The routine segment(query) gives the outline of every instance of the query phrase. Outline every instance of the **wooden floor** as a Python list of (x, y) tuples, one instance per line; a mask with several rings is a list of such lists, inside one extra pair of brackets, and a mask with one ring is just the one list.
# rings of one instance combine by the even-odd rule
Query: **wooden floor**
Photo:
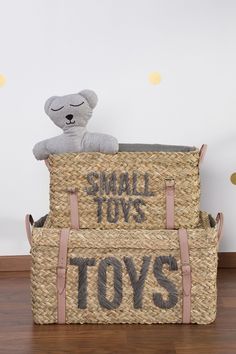
[(219, 273), (218, 286), (218, 313), (216, 322), (208, 326), (190, 325), (33, 325), (30, 304), (30, 291), (29, 272), (0, 272), (0, 354), (22, 353), (26, 354), (35, 353), (45, 354), (50, 353), (61, 354), (59, 353), (114, 354), (122, 353), (133, 354), (231, 354), (236, 354), (236, 269), (221, 269)]

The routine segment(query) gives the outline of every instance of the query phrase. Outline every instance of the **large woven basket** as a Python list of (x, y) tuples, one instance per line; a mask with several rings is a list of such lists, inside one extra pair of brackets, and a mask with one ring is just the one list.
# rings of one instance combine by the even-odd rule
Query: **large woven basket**
[(114, 155), (98, 153), (75, 153), (56, 155), (51, 155), (47, 162), (50, 172), (50, 222), (55, 227), (70, 227), (84, 229), (166, 229), (193, 228), (199, 224), (199, 207), (200, 191), (199, 164), (205, 149), (199, 150), (195, 148), (177, 148), (170, 152), (162, 151), (122, 151)]
[(43, 228), (32, 227), (32, 240), (29, 224), (30, 217), (26, 218), (29, 238), (32, 245), (31, 251), (32, 257), (31, 287), (32, 293), (32, 308), (35, 323), (42, 324), (59, 323), (190, 323), (207, 324), (215, 320), (216, 312), (216, 296), (217, 254), (218, 240), (222, 226), (222, 215), (218, 214), (217, 223), (205, 213), (200, 213), (200, 223), (197, 229), (162, 230), (75, 230), (51, 228), (48, 220)]

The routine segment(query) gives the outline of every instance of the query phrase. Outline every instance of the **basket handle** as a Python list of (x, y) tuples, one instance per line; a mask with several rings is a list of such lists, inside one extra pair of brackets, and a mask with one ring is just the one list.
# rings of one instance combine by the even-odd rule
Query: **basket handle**
[(200, 149), (199, 154), (199, 163), (200, 165), (203, 161), (206, 154), (207, 148), (207, 144), (203, 144)]
[(29, 242), (30, 246), (32, 246), (32, 227), (34, 223), (34, 220), (31, 214), (26, 214), (25, 219), (25, 225), (27, 237)]
[(218, 244), (221, 241), (222, 237), (222, 233), (224, 221), (224, 217), (222, 212), (219, 212), (216, 217), (217, 228)]

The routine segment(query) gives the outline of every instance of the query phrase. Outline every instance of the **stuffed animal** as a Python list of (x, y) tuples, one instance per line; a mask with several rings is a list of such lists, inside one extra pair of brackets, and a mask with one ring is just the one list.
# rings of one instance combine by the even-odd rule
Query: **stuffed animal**
[(86, 126), (98, 101), (97, 95), (91, 90), (84, 90), (78, 93), (62, 96), (52, 96), (46, 101), (44, 109), (46, 113), (57, 126), (63, 129), (63, 133), (61, 135), (41, 141), (34, 146), (33, 151), (34, 156), (39, 160), (47, 159), (50, 154), (59, 154), (73, 152), (95, 152), (110, 153), (115, 154), (118, 150), (118, 141), (113, 137), (107, 134), (91, 133), (87, 131)]

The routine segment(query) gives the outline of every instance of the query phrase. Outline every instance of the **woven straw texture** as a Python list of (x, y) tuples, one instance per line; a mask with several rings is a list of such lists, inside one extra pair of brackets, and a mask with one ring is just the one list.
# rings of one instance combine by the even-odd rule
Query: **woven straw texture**
[(78, 192), (78, 204), (80, 229), (166, 229), (166, 206), (165, 183), (166, 179), (173, 179), (175, 183), (175, 229), (196, 227), (199, 221), (199, 206), (200, 192), (199, 169), (199, 149), (189, 152), (120, 152), (114, 155), (98, 153), (89, 153), (53, 155), (49, 156), (50, 182), (50, 219), (53, 227), (70, 227), (70, 207), (68, 189), (76, 188)]
[[(173, 230), (71, 230), (70, 234), (68, 250), (66, 282), (66, 323), (182, 323), (182, 284), (181, 265), (178, 232)], [(191, 303), (191, 323), (207, 324), (215, 320), (216, 312), (216, 286), (217, 264), (217, 231), (215, 227), (210, 227), (207, 213), (202, 213), (200, 217), (201, 222), (198, 229), (188, 229), (188, 237), (190, 252), (190, 262), (192, 274)], [(58, 258), (58, 247), (60, 230), (52, 228), (33, 228), (31, 287), (32, 293), (32, 307), (35, 322), (42, 324), (57, 323), (57, 307), (56, 270)], [(122, 265), (122, 274), (123, 296), (121, 304), (115, 309), (103, 309), (98, 302), (98, 268), (100, 261), (107, 257), (115, 257)], [(163, 273), (176, 287), (178, 300), (175, 306), (169, 309), (163, 309), (153, 304), (153, 293), (160, 293), (165, 301), (168, 296), (168, 292), (157, 281), (153, 273), (153, 267), (156, 257), (170, 255), (176, 259), (179, 270), (171, 271), (167, 265), (163, 265)], [(135, 309), (133, 302), (133, 290), (130, 279), (124, 264), (124, 257), (131, 257), (139, 275), (143, 256), (150, 256), (151, 260), (144, 286), (142, 304), (142, 308)], [(97, 264), (87, 268), (87, 307), (83, 309), (78, 308), (78, 267), (70, 264), (70, 259), (75, 257), (95, 258)], [(114, 294), (113, 275), (112, 267), (108, 267), (107, 276), (106, 295), (108, 299), (112, 299)]]

